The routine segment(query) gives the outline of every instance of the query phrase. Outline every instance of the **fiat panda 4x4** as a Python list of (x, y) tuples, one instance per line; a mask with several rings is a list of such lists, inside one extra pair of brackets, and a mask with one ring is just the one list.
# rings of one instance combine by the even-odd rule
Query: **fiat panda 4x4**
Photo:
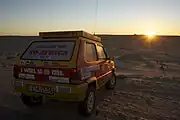
[(21, 55), (17, 57), (16, 63), (13, 68), (13, 84), (15, 92), (19, 92), (23, 103), (28, 107), (34, 107), (42, 104), (45, 99), (43, 98), (54, 99), (64, 101), (76, 101), (80, 103), (78, 109), (80, 114), (86, 116), (90, 116), (93, 112), (95, 108), (96, 91), (104, 86), (108, 89), (113, 89), (116, 84), (115, 65), (113, 59), (110, 58), (104, 48), (102, 42), (100, 38), (83, 31), (64, 31), (62, 32), (40, 32), (39, 35), (41, 39), (40, 40), (31, 42), (27, 49)]

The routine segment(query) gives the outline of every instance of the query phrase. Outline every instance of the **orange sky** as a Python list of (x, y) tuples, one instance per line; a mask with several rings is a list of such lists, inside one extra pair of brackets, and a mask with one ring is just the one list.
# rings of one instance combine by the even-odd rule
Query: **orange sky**
[[(143, 34), (151, 31), (161, 35), (178, 35), (180, 32), (180, 6), (180, 2), (179, 0), (91, 0), (91, 3), (84, 0), (43, 0), (43, 2), (40, 0), (2, 0), (0, 6), (1, 21), (0, 24), (0, 35), (38, 35), (39, 31), (67, 30), (84, 30), (91, 33), (96, 32), (96, 33), (121, 34)], [(98, 1), (98, 8), (96, 12), (96, 9), (97, 1)]]

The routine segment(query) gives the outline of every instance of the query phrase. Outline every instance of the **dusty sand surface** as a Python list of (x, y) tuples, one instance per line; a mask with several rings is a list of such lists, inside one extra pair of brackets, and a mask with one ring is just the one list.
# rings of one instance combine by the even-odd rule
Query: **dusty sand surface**
[(100, 119), (104, 119), (117, 120), (121, 119), (122, 120), (179, 120), (180, 118), (180, 92), (179, 94), (180, 86), (180, 81), (170, 79), (166, 79), (152, 78), (151, 79), (145, 78), (126, 78), (125, 80), (119, 81), (116, 90), (112, 92), (112, 95), (106, 98), (98, 104), (98, 109), (99, 113), (97, 117)]
[(97, 118), (100, 120), (102, 119), (115, 120), (180, 120), (180, 92), (179, 94), (180, 86), (180, 66), (176, 60), (169, 60), (169, 56), (161, 57), (161, 59), (168, 67), (163, 70), (160, 69), (160, 65), (154, 60), (159, 60), (157, 56), (161, 56), (159, 54), (153, 55), (155, 59), (150, 55), (145, 58), (142, 54), (138, 53), (139, 54), (127, 54), (124, 56), (122, 56), (118, 59), (121, 59), (121, 69), (118, 69), (119, 78), (125, 78), (123, 79), (118, 79), (117, 86), (110, 96), (106, 97), (105, 99), (101, 101), (97, 108), (98, 112)]
[[(151, 57), (145, 57), (140, 53), (128, 54), (123, 55), (119, 57), (121, 66), (117, 71), (117, 74), (120, 75), (117, 80), (117, 85), (116, 89), (112, 91), (108, 91), (104, 89), (98, 92), (97, 104), (97, 108), (96, 112), (92, 117), (88, 118), (80, 117), (77, 112), (76, 108), (77, 104), (72, 103), (60, 102), (47, 102), (44, 106), (34, 109), (29, 109), (24, 106), (21, 101), (17, 95), (13, 93), (13, 89), (11, 85), (12, 75), (11, 77), (12, 71), (11, 72), (13, 60), (14, 59), (5, 61), (2, 58), (3, 65), (0, 69), (1, 76), (0, 85), (0, 114), (1, 118), (12, 119), (18, 119), (16, 120), (25, 119), (37, 119), (41, 120), (58, 119), (62, 119), (66, 120), (75, 119), (104, 120), (141, 120), (145, 119), (150, 120), (176, 120), (180, 119), (180, 76), (179, 72), (180, 68), (179, 64), (175, 62), (168, 62), (167, 58), (163, 58), (165, 62), (168, 66), (163, 72), (159, 69), (160, 65)], [(163, 77), (162, 73), (166, 73)]]
[[(12, 77), (12, 67), (14, 60), (9, 54), (6, 49), (6, 55), (1, 55), (0, 58), (0, 119), (17, 120), (24, 120), (22, 119), (31, 120), (48, 120), (52, 119), (69, 120), (75, 119), (80, 120), (180, 120), (180, 64), (179, 55), (174, 52), (179, 50), (169, 50), (167, 55), (163, 49), (159, 50), (155, 49), (147, 49), (141, 48), (134, 50), (130, 49), (129, 43), (118, 44), (114, 47), (112, 41), (110, 45), (108, 41), (105, 41), (105, 44), (110, 54), (116, 56), (117, 65), (120, 59), (120, 66), (117, 70), (117, 86), (115, 90), (109, 91), (103, 89), (100, 91), (98, 91), (97, 98), (97, 109), (93, 116), (89, 118), (85, 118), (78, 115), (77, 110), (77, 104), (73, 103), (61, 102), (48, 102), (44, 105), (38, 108), (34, 109), (29, 109), (24, 106), (21, 101), (17, 94), (13, 94), (13, 88), (11, 83)], [(161, 62), (167, 66), (164, 71), (160, 69), (160, 68)], [(139, 45), (139, 43), (131, 43), (134, 45)], [(23, 47), (16, 51), (20, 52)], [(17, 48), (13, 48), (13, 52)], [(172, 44), (177, 44), (177, 41)], [(25, 42), (24, 45), (28, 45)], [(118, 48), (119, 45), (122, 48)]]

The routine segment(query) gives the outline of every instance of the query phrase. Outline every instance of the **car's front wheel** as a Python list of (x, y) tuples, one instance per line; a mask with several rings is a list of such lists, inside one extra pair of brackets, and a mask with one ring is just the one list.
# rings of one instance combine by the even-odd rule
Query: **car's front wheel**
[(116, 85), (116, 76), (114, 72), (111, 77), (106, 84), (106, 89), (114, 89)]
[(95, 96), (96, 92), (96, 91), (94, 87), (92, 86), (90, 86), (87, 90), (85, 99), (84, 100), (84, 101), (79, 104), (79, 113), (84, 116), (91, 116), (93, 113), (95, 109), (96, 94)]
[(23, 94), (22, 93), (21, 98), (22, 102), (28, 107), (30, 108), (39, 106), (43, 104), (43, 100), (42, 96), (36, 96), (38, 97), (34, 96), (30, 96)]

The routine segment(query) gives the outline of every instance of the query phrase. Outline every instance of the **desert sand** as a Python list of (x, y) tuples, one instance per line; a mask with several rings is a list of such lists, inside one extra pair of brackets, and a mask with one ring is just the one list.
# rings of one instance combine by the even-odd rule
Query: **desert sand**
[[(179, 94), (180, 86), (180, 56), (178, 53), (180, 48), (178, 46), (180, 37), (174, 36), (163, 36), (159, 37), (149, 46), (145, 41), (146, 37), (134, 35), (130, 36), (120, 36), (100, 35), (107, 50), (110, 56), (114, 56), (117, 66), (117, 86), (115, 90), (109, 91), (103, 89), (98, 92), (97, 105), (97, 109), (93, 116), (89, 118), (80, 117), (77, 113), (76, 109), (77, 105), (72, 103), (60, 102), (54, 101), (49, 102), (43, 106), (35, 109), (29, 109), (24, 106), (17, 94), (14, 93), (11, 81), (12, 79), (12, 66), (14, 63), (14, 57), (17, 53), (21, 53), (26, 48), (30, 41), (39, 39), (39, 37), (15, 36), (17, 37), (12, 36), (8, 37), (6, 36), (0, 37), (0, 108), (0, 115), (1, 119), (16, 120), (26, 119), (27, 120), (42, 120), (56, 119), (67, 120), (73, 119), (86, 120), (84, 119), (93, 120), (180, 120), (180, 92)], [(164, 70), (160, 69), (161, 64), (165, 64), (166, 66)]]

